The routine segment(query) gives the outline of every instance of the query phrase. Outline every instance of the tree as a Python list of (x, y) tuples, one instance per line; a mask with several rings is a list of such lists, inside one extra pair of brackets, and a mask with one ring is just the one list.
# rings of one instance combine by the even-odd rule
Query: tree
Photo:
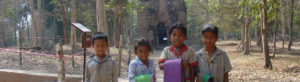
[(97, 30), (98, 32), (102, 32), (107, 35), (108, 35), (108, 31), (106, 19), (105, 8), (104, 4), (105, 6), (104, 0), (96, 0), (96, 16), (97, 26)]
[(293, 22), (294, 12), (293, 7), (294, 9), (294, 0), (291, 0), (290, 12), (291, 16), (290, 19), (289, 23), (290, 21), (289, 28), (290, 28), (289, 31), (289, 40), (288, 49), (290, 52), (292, 44), (293, 40)]
[[(38, 18), (36, 30), (37, 32), (37, 36), (40, 37), (41, 37), (41, 30), (42, 32), (41, 28), (41, 23), (42, 25), (41, 21), (42, 23), (42, 17), (41, 19), (42, 15), (42, 9), (41, 4), (42, 6), (41, 0), (36, 0), (38, 1), (37, 5), (38, 3)], [(42, 39), (38, 39), (37, 42), (37, 44), (40, 48), (42, 45)]]
[(125, 0), (115, 0), (115, 2), (114, 2), (116, 5), (114, 9), (115, 21), (114, 25), (115, 29), (114, 36), (115, 34), (115, 43), (116, 45), (114, 46), (118, 48), (120, 44), (119, 45), (120, 37), (120, 36), (122, 33), (121, 29), (122, 31), (122, 11), (123, 1)]
[(241, 48), (243, 52), (241, 53), (244, 54), (249, 54), (249, 38), (248, 33), (249, 35), (249, 29), (250, 15), (250, 11), (248, 10), (249, 8), (249, 0), (243, 0), (245, 1), (241, 1), (240, 8), (241, 6), (241, 12), (240, 17), (242, 21), (243, 19), (243, 22), (241, 32), (242, 33), (241, 36), (241, 46), (242, 46)]
[[(258, 25), (262, 22), (258, 22), (256, 27), (255, 28), (256, 42), (256, 46), (260, 46), (261, 45), (261, 41), (260, 30), (260, 25)], [(259, 21), (260, 21), (260, 20), (259, 19)]]
[[(76, 45), (77, 41), (76, 32), (76, 30), (74, 26), (71, 26), (71, 37), (70, 41), (72, 49), (72, 53), (74, 53), (74, 50), (76, 49), (74, 49)], [(72, 23), (76, 22), (76, 0), (72, 0), (72, 8), (71, 19), (71, 23)], [(72, 56), (72, 66), (75, 67), (74, 56)]]
[(285, 12), (284, 9), (285, 11), (284, 6), (284, 1), (286, 0), (280, 0), (281, 16), (281, 20), (282, 30), (282, 48), (284, 48), (285, 40), (285, 19), (284, 12)]
[(41, 32), (40, 34), (41, 30), (41, 18), (42, 12), (41, 3), (42, 5), (41, 0), (37, 0), (38, 2), (37, 1), (38, 9), (38, 19), (36, 19), (36, 15), (34, 13), (34, 9), (35, 11), (34, 6), (34, 2), (33, 0), (29, 0), (30, 8), (30, 10), (32, 22), (31, 27), (32, 25), (31, 37), (33, 37), (31, 41), (32, 45), (32, 47), (41, 47), (42, 45), (42, 39), (36, 37), (41, 37)]
[(64, 4), (64, 0), (60, 0), (61, 8), (61, 12), (63, 20), (63, 26), (64, 34), (63, 32), (64, 36), (64, 44), (68, 44), (69, 41), (67, 40), (69, 39), (68, 36), (67, 24), (65, 14)]
[(273, 57), (275, 57), (276, 51), (276, 46), (277, 38), (276, 40), (277, 35), (278, 25), (278, 19), (279, 15), (278, 17), (279, 12), (279, 8), (278, 5), (279, 7), (279, 2), (276, 0), (274, 0), (275, 5), (276, 3), (275, 10), (275, 26), (273, 38)]
[(263, 43), (263, 52), (265, 56), (265, 65), (264, 67), (268, 69), (272, 69), (272, 63), (270, 59), (269, 53), (268, 38), (268, 34), (267, 36), (268, 32), (267, 34), (268, 30), (267, 23), (267, 17), (268, 19), (267, 14), (268, 13), (266, 9), (267, 5), (267, 4), (266, 0), (262, 0), (261, 9), (261, 17), (263, 21), (262, 20), (263, 27), (260, 29), (262, 29), (261, 32)]
[[(33, 0), (29, 0), (30, 8), (31, 18), (32, 22), (31, 27), (32, 25), (32, 30), (30, 31), (31, 33), (31, 37), (37, 37), (38, 34), (37, 31), (38, 33), (37, 26), (36, 22), (37, 24), (34, 12), (34, 1)], [(37, 46), (36, 42), (37, 44), (37, 38), (33, 38), (31, 41), (32, 47), (36, 47)]]
[(249, 28), (250, 20), (250, 16), (249, 11), (250, 13), (250, 8), (246, 6), (245, 10), (246, 12), (246, 16), (245, 21), (244, 32), (243, 30), (244, 34), (244, 39), (245, 37), (244, 41), (243, 46), (244, 44), (243, 53), (244, 54), (249, 54)]

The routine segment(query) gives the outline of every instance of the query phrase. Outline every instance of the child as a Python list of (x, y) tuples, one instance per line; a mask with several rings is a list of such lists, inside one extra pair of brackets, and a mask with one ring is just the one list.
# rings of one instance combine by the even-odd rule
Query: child
[(135, 82), (135, 77), (141, 75), (146, 75), (148, 74), (153, 76), (154, 78), (155, 76), (155, 65), (152, 60), (151, 61), (148, 57), (152, 51), (152, 49), (148, 41), (147, 41), (143, 38), (135, 40), (134, 49), (134, 51), (137, 56), (134, 60), (130, 62), (129, 67), (128, 74), (129, 78), (129, 82)]
[(194, 65), (195, 67), (198, 63), (194, 55), (195, 53), (193, 49), (185, 45), (184, 42), (186, 40), (187, 36), (187, 31), (184, 25), (180, 23), (176, 23), (178, 24), (174, 24), (170, 29), (168, 33), (171, 41), (172, 43), (172, 45), (168, 47), (164, 48), (160, 57), (159, 64), (160, 69), (163, 70), (164, 70), (164, 62), (168, 60), (177, 59), (181, 59), (183, 60), (182, 67), (183, 68), (182, 75), (182, 82), (194, 82)]
[(92, 36), (92, 45), (91, 45), (94, 50), (96, 54), (97, 55), (92, 55), (87, 62), (86, 72), (86, 78), (85, 82), (118, 82), (117, 68), (115, 60), (112, 59), (110, 55), (105, 53), (107, 51), (108, 47), (108, 37), (103, 33), (99, 32)]
[(197, 81), (201, 82), (202, 77), (204, 74), (208, 74), (214, 78), (214, 81), (219, 82), (228, 82), (228, 72), (233, 69), (232, 68), (228, 57), (224, 51), (216, 47), (216, 42), (218, 39), (218, 29), (216, 26), (209, 24), (210, 25), (206, 25), (202, 30), (202, 39), (205, 46), (205, 47), (200, 50), (196, 52), (196, 56), (198, 60), (199, 66), (197, 70), (198, 70), (198, 74)]

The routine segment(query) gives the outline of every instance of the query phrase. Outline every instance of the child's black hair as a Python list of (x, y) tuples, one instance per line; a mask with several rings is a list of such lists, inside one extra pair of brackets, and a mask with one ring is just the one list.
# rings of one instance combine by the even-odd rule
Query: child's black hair
[(203, 36), (205, 32), (213, 32), (218, 38), (218, 27), (214, 25), (210, 24), (208, 24), (204, 26), (202, 30), (202, 34)]
[(150, 52), (152, 52), (153, 51), (148, 41), (144, 38), (138, 38), (140, 39), (136, 39), (134, 43), (134, 52), (137, 53), (137, 50), (139, 46), (147, 46)]
[(95, 40), (105, 39), (108, 44), (108, 39), (107, 35), (106, 35), (102, 32), (98, 32), (96, 33), (92, 36), (92, 44), (94, 44)]
[(181, 23), (176, 23), (173, 25), (172, 26), (169, 30), (168, 33), (169, 37), (175, 29), (179, 29), (180, 30), (186, 35), (187, 35), (187, 31), (186, 26)]

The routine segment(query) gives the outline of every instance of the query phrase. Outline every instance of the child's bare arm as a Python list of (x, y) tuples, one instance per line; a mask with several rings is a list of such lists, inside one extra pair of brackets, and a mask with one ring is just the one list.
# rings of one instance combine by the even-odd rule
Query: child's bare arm
[(164, 50), (162, 52), (158, 63), (159, 65), (160, 70), (164, 70), (164, 62), (166, 61), (167, 57), (166, 57), (168, 49), (169, 48), (164, 48)]
[(191, 80), (190, 82), (195, 82), (195, 72), (194, 67), (190, 67), (191, 72), (190, 70), (191, 74), (190, 72), (191, 76), (190, 74), (191, 78), (190, 76)]
[(182, 68), (186, 69), (187, 67), (188, 69), (189, 63), (188, 61), (187, 61), (183, 61), (182, 64)]
[(224, 81), (222, 82), (229, 82), (228, 72), (227, 71), (224, 75)]
[(224, 80), (223, 78), (224, 81), (222, 82), (229, 82), (229, 78), (228, 74), (230, 71), (231, 69), (232, 71), (232, 68), (229, 58), (226, 53), (227, 52), (223, 52), (226, 54), (222, 56), (224, 56), (224, 62), (225, 68), (224, 66), (225, 71), (224, 69), (225, 74), (224, 75)]

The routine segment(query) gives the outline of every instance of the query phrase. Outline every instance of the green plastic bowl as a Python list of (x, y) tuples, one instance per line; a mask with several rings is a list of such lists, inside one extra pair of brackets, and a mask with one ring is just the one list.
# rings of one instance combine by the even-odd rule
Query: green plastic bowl
[(212, 77), (208, 74), (204, 74), (202, 78), (202, 82), (213, 82), (214, 81), (213, 77)]
[(135, 82), (152, 82), (152, 75), (148, 74), (146, 75), (140, 75), (135, 77)]

